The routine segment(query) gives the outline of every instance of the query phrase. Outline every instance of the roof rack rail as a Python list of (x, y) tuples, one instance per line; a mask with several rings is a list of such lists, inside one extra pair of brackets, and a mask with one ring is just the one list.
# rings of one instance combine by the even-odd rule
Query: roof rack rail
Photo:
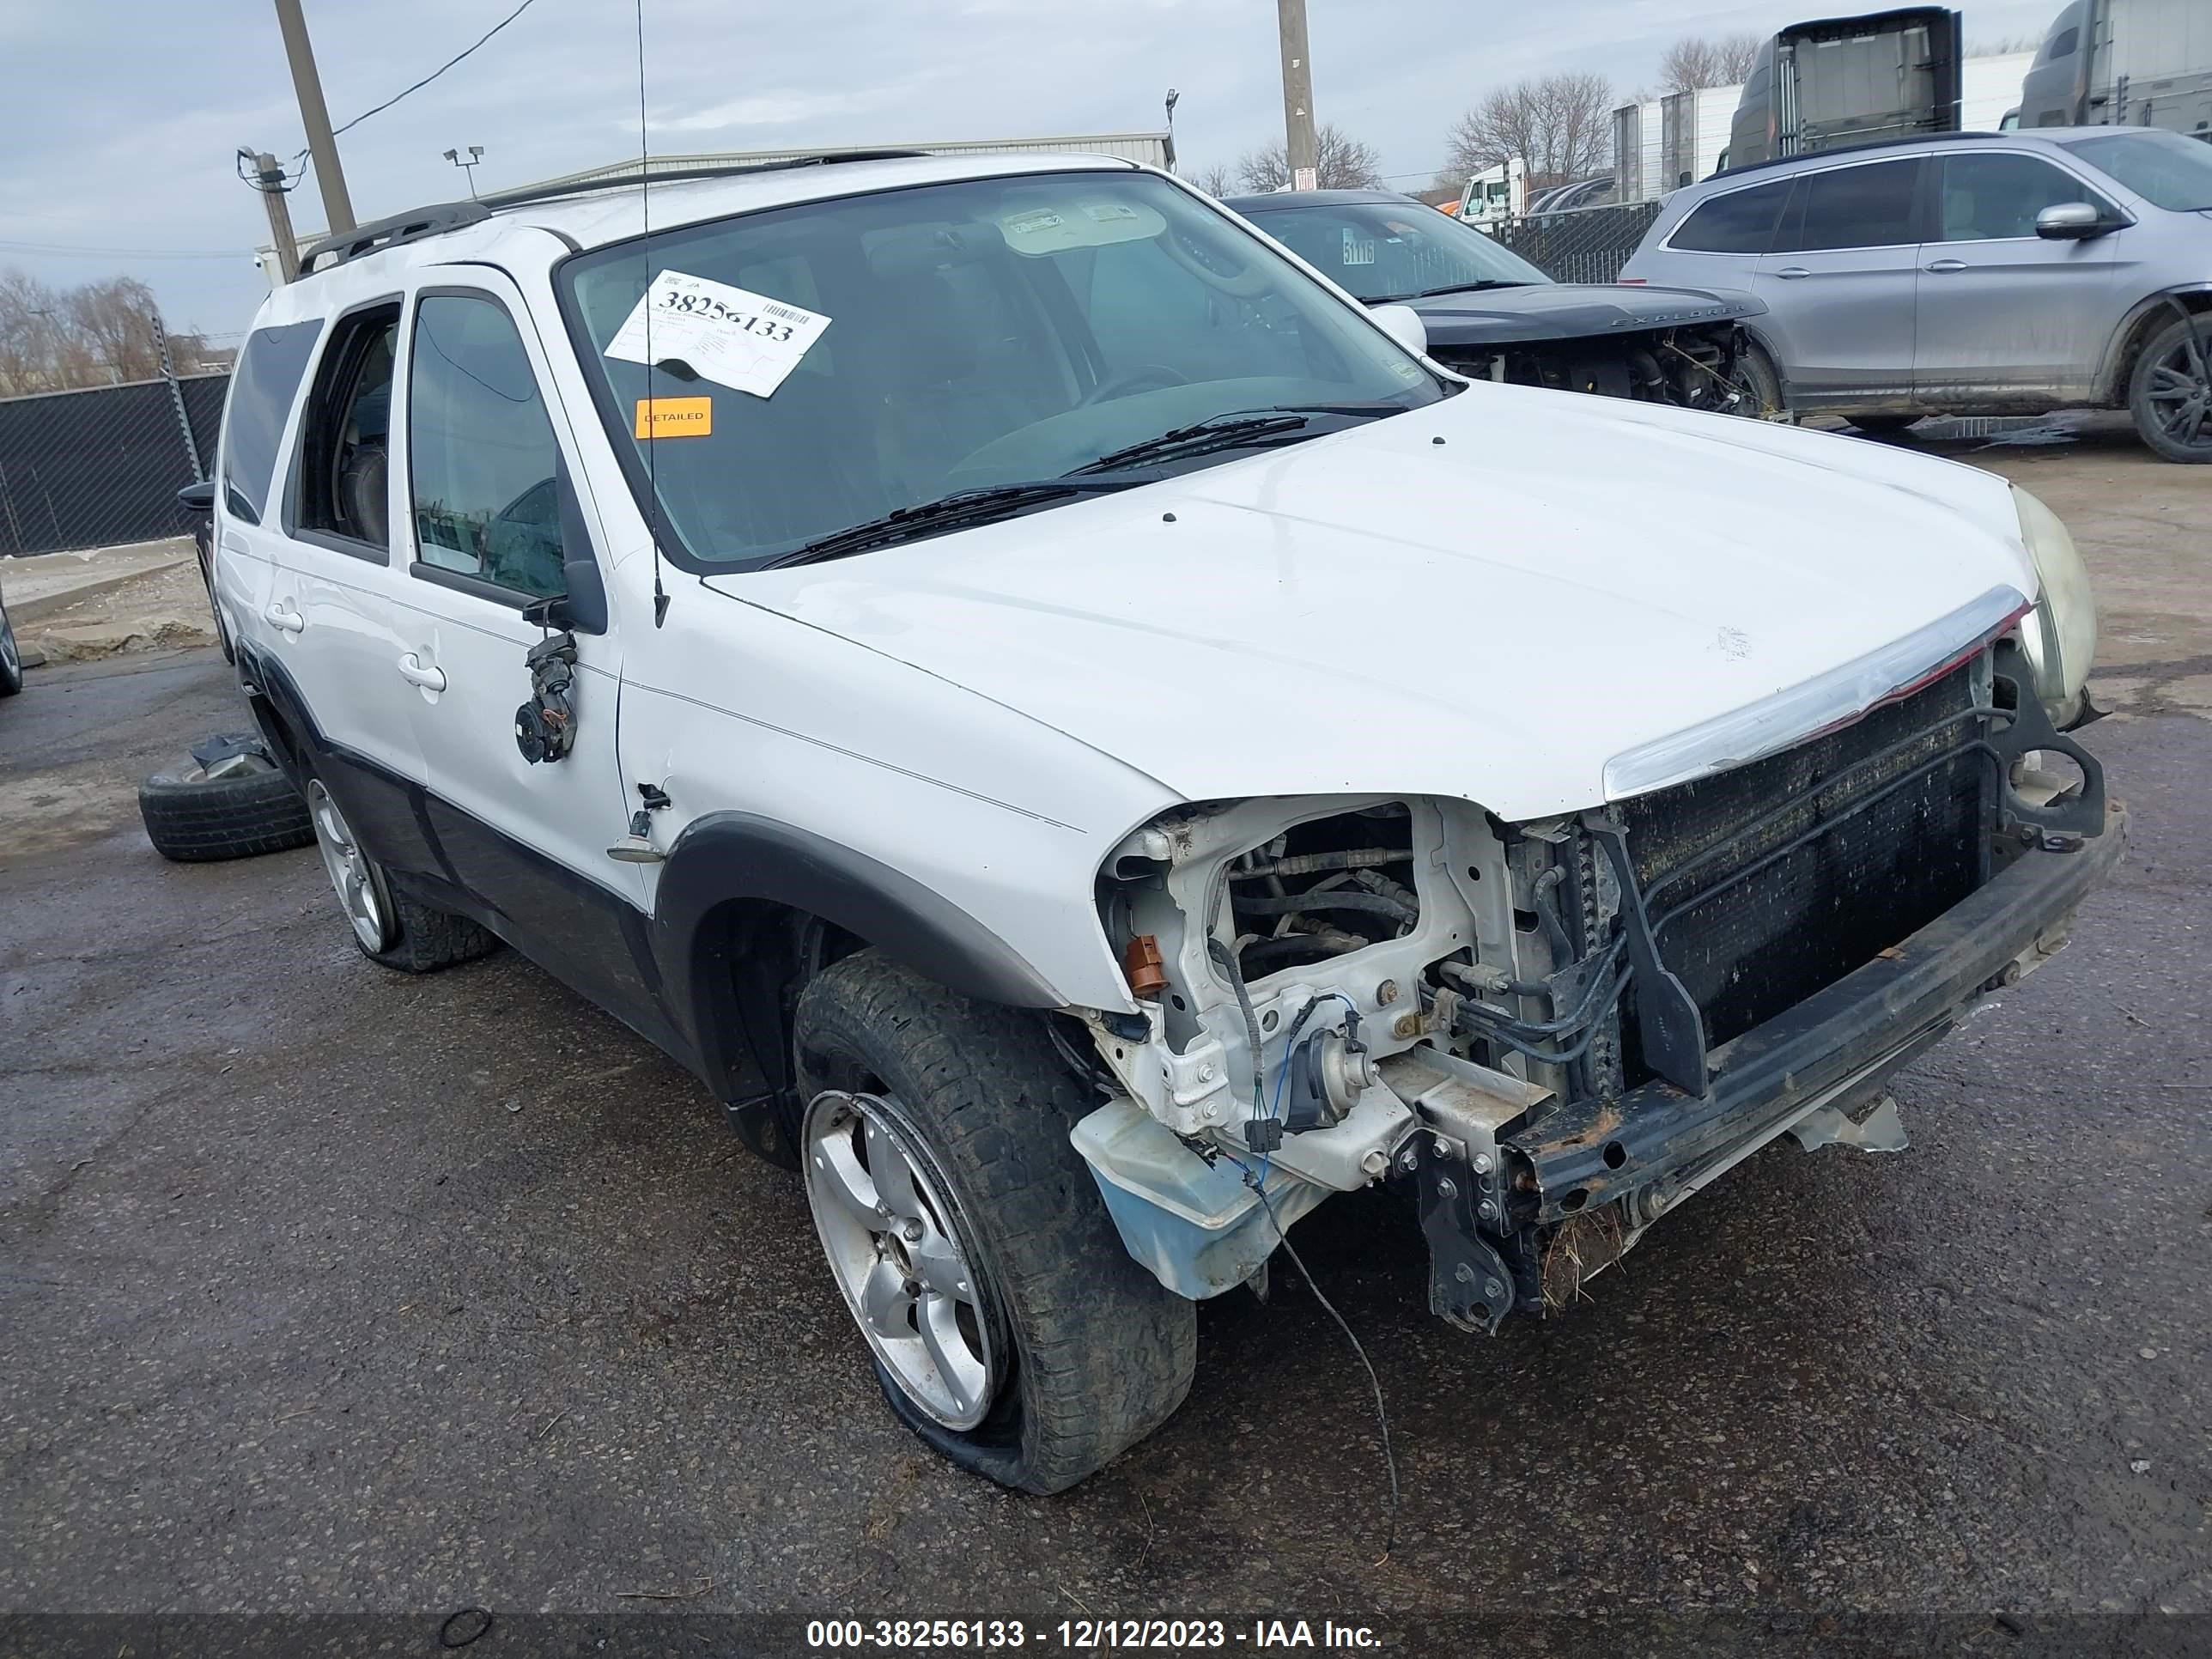
[[(330, 236), (311, 246), (301, 257), (301, 275), (315, 271), (318, 259), (333, 254), (332, 267), (379, 251), (453, 231), (489, 219), (494, 210), (640, 185), (641, 176), (634, 173), (515, 189), (473, 200), (431, 204), (362, 226), (349, 233)], [(643, 173), (642, 183), (670, 184), (855, 161), (917, 159), (931, 152), (912, 149), (884, 149), (805, 154), (780, 160)]]
[(356, 228), (353, 231), (329, 236), (310, 246), (301, 257), (301, 274), (312, 273), (322, 256), (335, 254), (334, 266), (380, 250), (442, 234), (482, 222), (490, 216), (491, 208), (478, 201), (454, 202), (428, 205)]
[(649, 167), (641, 175), (635, 172), (525, 187), (484, 197), (483, 204), (495, 208), (507, 208), (646, 184), (662, 185), (741, 176), (769, 172), (845, 163), (925, 158), (932, 152), (915, 149), (883, 149), (806, 154), (777, 160), (718, 165), (704, 167), (656, 170)]
[(1747, 163), (1714, 173), (1700, 183), (1719, 179), (1732, 179), (1788, 164), (1865, 153), (1931, 142), (2014, 137), (2019, 135), (1979, 131), (1943, 130), (1813, 149)]

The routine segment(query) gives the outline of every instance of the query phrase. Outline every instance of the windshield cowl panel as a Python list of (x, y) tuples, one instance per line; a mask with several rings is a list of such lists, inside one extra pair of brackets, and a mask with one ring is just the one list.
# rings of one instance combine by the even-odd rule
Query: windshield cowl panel
[[(1312, 433), (1437, 401), (1447, 386), (1365, 318), (1226, 215), (1167, 179), (1134, 170), (1028, 174), (933, 185), (794, 204), (654, 234), (647, 251), (634, 240), (573, 257), (558, 273), (562, 301), (603, 420), (642, 504), (656, 480), (665, 548), (695, 570), (757, 569), (858, 532), (865, 550), (905, 538), (903, 512), (998, 514), (1050, 509), (1080, 497), (1082, 486), (981, 507), (972, 492), (1037, 484), (1221, 418), (1321, 408), (1358, 412), (1311, 417)], [(1180, 472), (1249, 453), (1233, 435), (1215, 443), (1195, 435), (1164, 456)]]

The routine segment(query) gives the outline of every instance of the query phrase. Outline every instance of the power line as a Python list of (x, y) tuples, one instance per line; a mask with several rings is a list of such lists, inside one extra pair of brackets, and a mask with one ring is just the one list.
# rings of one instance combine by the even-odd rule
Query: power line
[(336, 129), (332, 137), (341, 135), (373, 116), (388, 109), (411, 94), (433, 82), (468, 57), (514, 21), (533, 3), (535, 0), (521, 0), (521, 3), (469, 46), (427, 76), (385, 101), (374, 106)]
[(36, 256), (102, 257), (162, 259), (246, 259), (251, 255), (244, 249), (222, 250), (173, 250), (41, 244), (0, 240), (0, 252)]

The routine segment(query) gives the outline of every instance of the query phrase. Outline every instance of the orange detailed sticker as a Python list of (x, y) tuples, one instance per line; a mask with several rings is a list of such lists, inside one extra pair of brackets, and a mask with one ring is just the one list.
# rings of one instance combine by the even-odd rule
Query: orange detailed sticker
[(637, 440), (702, 436), (712, 433), (712, 399), (708, 396), (640, 399), (635, 402), (635, 435)]

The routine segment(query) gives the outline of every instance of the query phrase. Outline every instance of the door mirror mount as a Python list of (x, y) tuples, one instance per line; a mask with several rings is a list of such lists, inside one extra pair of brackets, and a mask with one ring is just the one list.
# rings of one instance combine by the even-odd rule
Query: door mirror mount
[(566, 592), (557, 599), (566, 615), (563, 621), (555, 625), (576, 634), (605, 635), (609, 623), (608, 604), (604, 582), (564, 453), (556, 453), (555, 485)]
[(2035, 234), (2045, 240), (2080, 240), (2100, 235), (2117, 227), (2104, 218), (2096, 206), (2087, 201), (2056, 204), (2041, 210), (2035, 222)]
[(1404, 304), (1384, 304), (1371, 307), (1370, 313), (1376, 323), (1400, 345), (1417, 356), (1426, 356), (1428, 343), (1425, 325), (1419, 313)]

